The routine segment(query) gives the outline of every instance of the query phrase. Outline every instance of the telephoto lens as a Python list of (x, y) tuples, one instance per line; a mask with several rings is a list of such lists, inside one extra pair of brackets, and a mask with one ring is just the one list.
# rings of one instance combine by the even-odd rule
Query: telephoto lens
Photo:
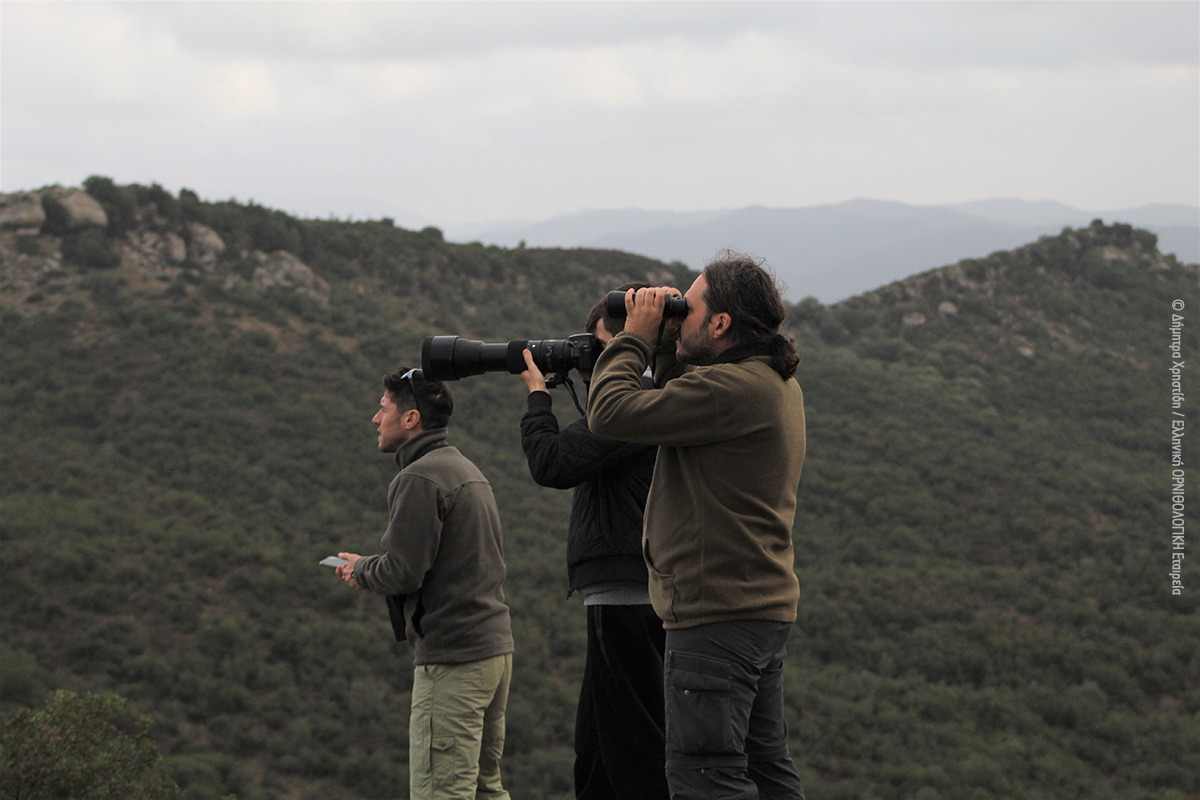
[[(610, 291), (606, 297), (606, 309), (608, 316), (615, 318), (625, 318), (627, 313), (625, 302), (626, 293), (621, 291)], [(667, 297), (663, 313), (663, 318), (677, 318), (682, 319), (687, 316), (688, 310), (686, 299), (679, 295), (671, 295)]]
[(591, 370), (603, 347), (592, 333), (574, 334), (566, 339), (516, 340), (505, 343), (486, 343), (454, 336), (435, 336), (425, 338), (422, 347), (422, 373), (427, 380), (456, 380), (489, 372), (505, 372), (519, 374), (528, 368), (522, 351), (529, 348), (535, 364), (544, 374), (565, 374), (572, 369)]
[(507, 372), (518, 374), (526, 368), (522, 352), (527, 344), (522, 340), (505, 343), (486, 343), (454, 336), (434, 336), (425, 338), (422, 347), (422, 374), (428, 380), (454, 380), (490, 372)]

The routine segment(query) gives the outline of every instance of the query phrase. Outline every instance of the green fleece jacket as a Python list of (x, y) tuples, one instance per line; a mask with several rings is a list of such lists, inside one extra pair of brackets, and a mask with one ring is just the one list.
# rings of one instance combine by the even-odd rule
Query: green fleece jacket
[(478, 468), (454, 447), (445, 444), (446, 428), (427, 430), (405, 443), (395, 455), (400, 470), (388, 489), (390, 522), (381, 542), (383, 553), (358, 559), (352, 575), (364, 589), (392, 596), (402, 603), (406, 637), (414, 652), (414, 665), (463, 663), (513, 652), (509, 610), (504, 601), (503, 582), (506, 574), (500, 520), (491, 487)]
[(805, 453), (805, 422), (802, 390), (794, 378), (783, 380), (762, 355), (690, 369), (655, 389), (642, 389), (641, 377), (652, 356), (652, 345), (641, 336), (623, 331), (609, 343), (594, 369), (587, 422), (594, 433), (617, 440), (660, 445), (645, 514), (643, 548), (649, 570), (651, 600), (666, 629), (737, 620), (795, 621), (799, 593), (791, 536), (799, 480)]

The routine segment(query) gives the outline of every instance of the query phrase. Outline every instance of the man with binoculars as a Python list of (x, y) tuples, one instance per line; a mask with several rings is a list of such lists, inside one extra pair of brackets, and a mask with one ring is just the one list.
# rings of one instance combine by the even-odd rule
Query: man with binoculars
[[(799, 361), (793, 341), (778, 332), (787, 310), (773, 279), (753, 258), (730, 252), (708, 265), (685, 295), (687, 310), (682, 320), (663, 317), (667, 299), (679, 291), (663, 287), (627, 291), (625, 329), (611, 340), (595, 364), (588, 413), (590, 431), (616, 440), (660, 446), (645, 512), (643, 551), (648, 568), (651, 601), (665, 628), (666, 775), (672, 798), (791, 798), (804, 796), (789, 750), (782, 695), (782, 662), (799, 595), (791, 537), (798, 484), (805, 453), (805, 421), (802, 391), (793, 376)], [(644, 389), (641, 376), (649, 364), (656, 362), (655, 388)], [(675, 354), (655, 349), (660, 341), (676, 340)]]

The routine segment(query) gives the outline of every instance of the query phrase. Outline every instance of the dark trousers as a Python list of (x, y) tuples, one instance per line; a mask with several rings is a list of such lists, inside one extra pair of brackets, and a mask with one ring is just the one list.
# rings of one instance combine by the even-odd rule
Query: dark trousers
[(788, 730), (783, 716), (782, 665), (790, 624), (750, 620), (716, 623), (667, 631), (667, 655), (665, 669), (666, 735), (666, 772), (672, 800), (804, 800), (801, 783), (788, 749)]
[(650, 605), (595, 605), (587, 607), (588, 642), (586, 660), (576, 720), (574, 773), (576, 797), (585, 800), (633, 800), (667, 798), (667, 784), (664, 771), (663, 658), (665, 637), (660, 621)]

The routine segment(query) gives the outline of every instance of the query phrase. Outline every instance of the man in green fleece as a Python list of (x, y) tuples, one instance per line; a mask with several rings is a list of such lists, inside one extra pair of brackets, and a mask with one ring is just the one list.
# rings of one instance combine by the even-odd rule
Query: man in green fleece
[(390, 519), (379, 555), (338, 554), (348, 563), (337, 568), (338, 576), (354, 587), (386, 595), (397, 640), (406, 638), (414, 652), (414, 678), (410, 724), (410, 796), (415, 800), (509, 800), (501, 784), (500, 763), (505, 731), (505, 712), (512, 669), (513, 638), (502, 586), (505, 575), (501, 527), (491, 486), (476, 467), (445, 439), (454, 401), (442, 382), (426, 381), (416, 369), (389, 373), (384, 380), (386, 390), (373, 421), (378, 430), (378, 450), (395, 454), (399, 472), (388, 489)]
[[(802, 787), (789, 751), (782, 696), (782, 662), (799, 595), (791, 536), (798, 484), (805, 452), (805, 422), (802, 391), (793, 376), (799, 361), (793, 342), (778, 332), (787, 310), (772, 277), (750, 257), (730, 253), (709, 264), (685, 295), (689, 312), (681, 323), (661, 320), (666, 297), (678, 291), (663, 287), (628, 292), (626, 330), (613, 338), (599, 359), (593, 376), (588, 421), (592, 432), (612, 439), (660, 445), (645, 513), (643, 551), (649, 570), (651, 600), (666, 629), (665, 699), (666, 713), (666, 773), (673, 800), (730, 798), (803, 799)], [(657, 360), (656, 389), (643, 389), (641, 375)], [(673, 352), (655, 348), (661, 325), (664, 340), (677, 339)]]

